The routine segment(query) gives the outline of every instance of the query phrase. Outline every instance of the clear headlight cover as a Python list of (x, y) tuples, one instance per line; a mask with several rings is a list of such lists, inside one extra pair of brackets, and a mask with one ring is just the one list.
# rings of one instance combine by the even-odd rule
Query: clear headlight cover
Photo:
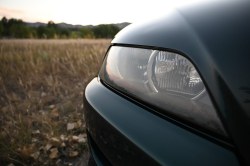
[(214, 108), (202, 80), (197, 71), (190, 61), (184, 57), (178, 54), (170, 52), (146, 49), (115, 46), (112, 46), (109, 51), (102, 65), (99, 75), (102, 80), (109, 85), (129, 95), (144, 101), (151, 105), (158, 107), (163, 113), (172, 114), (178, 117), (214, 132), (226, 137), (226, 133)]

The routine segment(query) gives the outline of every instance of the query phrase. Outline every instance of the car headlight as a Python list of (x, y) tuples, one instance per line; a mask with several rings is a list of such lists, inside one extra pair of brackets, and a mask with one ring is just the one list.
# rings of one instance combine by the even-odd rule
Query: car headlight
[(109, 51), (102, 65), (99, 75), (102, 81), (128, 95), (143, 101), (160, 109), (156, 110), (168, 115), (172, 115), (197, 125), (221, 135), (226, 136), (226, 133), (215, 110), (201, 78), (192, 63), (185, 57), (176, 53), (164, 51), (116, 46), (112, 46)]

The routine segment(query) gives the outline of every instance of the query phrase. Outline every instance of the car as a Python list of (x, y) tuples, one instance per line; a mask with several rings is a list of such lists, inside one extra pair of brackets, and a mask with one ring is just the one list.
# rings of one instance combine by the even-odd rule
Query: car
[(225, 166), (250, 165), (250, 21), (250, 1), (207, 1), (179, 7), (170, 11), (166, 15), (144, 22), (132, 24), (120, 31), (111, 42), (103, 61), (98, 75), (89, 82), (85, 89), (84, 100), (86, 126), (89, 146), (92, 157), (88, 164), (129, 166), (134, 165), (169, 165), (173, 166), (188, 165), (196, 166), (214, 165)]

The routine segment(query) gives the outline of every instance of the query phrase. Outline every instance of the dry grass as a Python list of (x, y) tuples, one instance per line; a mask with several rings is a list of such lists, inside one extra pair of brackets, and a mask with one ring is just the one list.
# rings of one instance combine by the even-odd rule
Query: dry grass
[[(0, 40), (0, 138), (0, 165), (5, 165), (12, 162), (16, 165), (39, 165), (42, 163), (53, 164), (57, 161), (59, 156), (64, 156), (68, 157), (73, 152), (83, 153), (86, 148), (86, 139), (83, 143), (73, 139), (72, 136), (77, 136), (85, 133), (85, 128), (83, 110), (83, 91), (88, 80), (94, 77), (97, 73), (104, 55), (110, 43), (110, 40), (100, 40), (82, 39), (80, 40)], [(58, 149), (57, 157), (53, 157), (52, 151), (46, 149), (46, 144)], [(74, 130), (67, 130), (67, 124), (75, 124)], [(63, 142), (66, 147), (61, 147)]]

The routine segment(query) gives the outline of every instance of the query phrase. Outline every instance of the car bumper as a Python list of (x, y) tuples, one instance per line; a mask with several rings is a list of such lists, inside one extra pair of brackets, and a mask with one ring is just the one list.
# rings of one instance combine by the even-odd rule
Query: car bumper
[[(86, 87), (84, 100), (86, 125), (90, 140), (89, 142), (93, 157), (98, 165), (102, 165), (101, 163), (106, 161), (111, 165), (197, 165), (228, 165), (240, 165), (235, 154), (234, 148), (226, 143), (194, 132), (172, 120), (167, 118), (163, 118), (156, 113), (147, 110), (144, 106), (129, 98), (123, 96), (119, 94), (107, 87), (96, 78), (94, 78)], [(100, 155), (93, 154), (95, 153)]]

